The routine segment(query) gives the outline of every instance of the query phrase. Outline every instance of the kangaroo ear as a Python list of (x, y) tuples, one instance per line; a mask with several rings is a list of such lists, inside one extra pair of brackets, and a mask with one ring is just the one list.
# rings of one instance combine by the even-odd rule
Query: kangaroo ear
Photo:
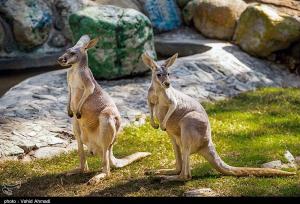
[(168, 68), (173, 65), (176, 60), (178, 56), (178, 53), (175, 54), (171, 57), (167, 59), (164, 63), (164, 65), (167, 69)]
[(95, 46), (98, 42), (99, 38), (95, 38), (89, 41), (89, 42), (85, 47), (86, 50), (91, 48)]
[(153, 59), (152, 59), (146, 52), (142, 54), (142, 60), (144, 64), (153, 70), (155, 70), (157, 67), (157, 65)]

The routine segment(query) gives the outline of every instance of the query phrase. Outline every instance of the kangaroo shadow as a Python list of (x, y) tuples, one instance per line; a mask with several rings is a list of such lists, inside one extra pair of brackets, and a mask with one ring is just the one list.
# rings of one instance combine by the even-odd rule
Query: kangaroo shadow
[(13, 196), (46, 196), (49, 194), (49, 190), (53, 191), (52, 190), (59, 187), (63, 189), (64, 188), (68, 189), (75, 185), (78, 185), (87, 183), (96, 173), (96, 172), (91, 171), (91, 172), (76, 174), (68, 176), (64, 173), (56, 174), (50, 174), (42, 176), (33, 177), (22, 183), (20, 188), (16, 190), (13, 192)]
[(108, 196), (121, 197), (128, 196), (128, 193), (129, 194), (141, 191), (153, 191), (151, 190), (159, 191), (174, 190), (173, 194), (179, 194), (176, 196), (179, 196), (182, 194), (178, 192), (178, 187), (184, 184), (183, 182), (170, 182), (161, 184), (159, 180), (158, 180), (153, 177), (141, 177), (143, 178), (131, 179), (126, 181), (126, 182), (111, 186), (101, 190), (97, 190), (90, 193), (88, 196)]

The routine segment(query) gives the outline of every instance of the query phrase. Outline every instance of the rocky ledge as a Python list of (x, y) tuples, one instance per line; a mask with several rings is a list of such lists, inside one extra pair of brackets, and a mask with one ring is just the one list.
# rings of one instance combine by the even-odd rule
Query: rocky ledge
[[(0, 100), (0, 159), (20, 159), (27, 161), (36, 158), (45, 158), (60, 154), (77, 148), (71, 129), (70, 120), (66, 113), (67, 96), (66, 81), (66, 69), (39, 75), (26, 80), (9, 90)], [(211, 101), (223, 99), (259, 87), (271, 86), (278, 87), (300, 87), (300, 78), (290, 73), (277, 65), (267, 61), (251, 57), (232, 44), (214, 40), (208, 40), (195, 34), (187, 35), (183, 32), (174, 33), (156, 37), (156, 43), (162, 46), (164, 42), (180, 52), (185, 52), (184, 43), (177, 44), (178, 40), (192, 44), (200, 49), (204, 53), (179, 58), (172, 70), (171, 76), (173, 86), (201, 101), (209, 100)], [(132, 122), (136, 125), (142, 124), (148, 111), (146, 101), (147, 90), (150, 83), (150, 73), (143, 76), (127, 79), (112, 81), (97, 81), (113, 98), (122, 114), (123, 126)]]

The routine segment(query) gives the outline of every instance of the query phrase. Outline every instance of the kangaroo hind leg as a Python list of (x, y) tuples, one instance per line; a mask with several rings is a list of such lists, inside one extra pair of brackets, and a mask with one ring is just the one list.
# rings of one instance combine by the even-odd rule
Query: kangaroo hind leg
[(181, 171), (182, 167), (182, 159), (180, 147), (176, 142), (174, 138), (172, 136), (171, 139), (175, 156), (176, 162), (176, 168), (174, 169), (163, 169), (151, 170), (145, 171), (145, 174), (148, 175), (179, 175)]
[(110, 163), (111, 165), (110, 158), (110, 154), (111, 148), (113, 144), (116, 133), (115, 122), (113, 118), (105, 114), (101, 114), (99, 118), (100, 125), (99, 128), (99, 136), (97, 139), (97, 145), (102, 147), (101, 148), (102, 154), (98, 154), (102, 156), (102, 173), (98, 174), (89, 180), (88, 184), (95, 184), (106, 178), (110, 176)]
[(85, 154), (83, 144), (81, 138), (81, 134), (83, 134), (83, 131), (81, 131), (80, 126), (77, 120), (73, 118), (72, 120), (73, 130), (77, 143), (78, 149), (78, 153), (80, 160), (80, 167), (74, 169), (70, 171), (66, 172), (67, 177), (68, 176), (79, 173), (82, 173), (86, 171), (89, 171), (88, 164), (86, 159), (86, 155)]

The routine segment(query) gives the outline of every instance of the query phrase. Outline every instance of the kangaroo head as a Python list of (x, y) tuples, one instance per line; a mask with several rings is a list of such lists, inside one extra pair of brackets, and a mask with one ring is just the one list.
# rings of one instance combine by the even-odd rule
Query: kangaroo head
[(169, 69), (174, 63), (178, 56), (178, 53), (175, 54), (171, 57), (166, 60), (160, 65), (159, 65), (146, 53), (145, 52), (142, 56), (142, 59), (145, 65), (152, 69), (152, 81), (159, 84), (161, 87), (165, 89), (170, 87), (170, 84)]
[(91, 40), (90, 39), (88, 35), (83, 35), (74, 46), (66, 50), (66, 51), (63, 55), (58, 58), (58, 63), (62, 66), (68, 66), (73, 65), (78, 63), (84, 58), (86, 58), (87, 54), (87, 50), (93, 47), (97, 44), (98, 40), (98, 38)]

